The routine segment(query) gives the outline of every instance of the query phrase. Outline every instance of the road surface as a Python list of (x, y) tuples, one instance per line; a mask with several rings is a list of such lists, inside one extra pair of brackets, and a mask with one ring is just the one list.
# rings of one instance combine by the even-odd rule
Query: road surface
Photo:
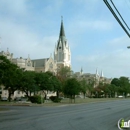
[(64, 105), (51, 107), (43, 106), (36, 107), (32, 106), (0, 106), (1, 107), (9, 108), (11, 110), (4, 112), (0, 112), (0, 130), (119, 130), (117, 126), (117, 123), (120, 118), (124, 118), (125, 119), (130, 120), (130, 99), (126, 99), (122, 100), (110, 101), (105, 102), (95, 103), (84, 104), (76, 105)]

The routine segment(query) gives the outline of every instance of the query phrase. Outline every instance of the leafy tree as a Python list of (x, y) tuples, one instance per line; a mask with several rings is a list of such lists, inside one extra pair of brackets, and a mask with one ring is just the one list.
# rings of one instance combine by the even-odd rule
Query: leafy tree
[(59, 97), (59, 92), (63, 91), (62, 90), (62, 84), (57, 75), (55, 75), (51, 72), (46, 72), (47, 75), (49, 75), (49, 84), (51, 84), (51, 91), (52, 91), (56, 92), (57, 96), (58, 99)]
[(53, 75), (50, 74), (52, 73), (46, 72), (42, 73), (36, 73), (35, 80), (38, 87), (39, 85), (40, 90), (44, 92), (45, 96), (45, 100), (46, 99), (47, 93), (44, 91), (53, 91), (54, 89), (54, 87), (51, 81), (51, 79)]
[(59, 97), (59, 92), (63, 91), (62, 90), (62, 84), (60, 80), (55, 76), (54, 75), (51, 79), (51, 80), (53, 87), (54, 90), (52, 91), (56, 92), (57, 96), (58, 99)]
[(115, 93), (118, 91), (118, 87), (113, 84), (109, 84), (108, 88), (109, 88), (111, 95), (111, 97), (115, 97)]
[(119, 79), (115, 78), (112, 80), (111, 84), (113, 84), (118, 87), (115, 89), (117, 90), (119, 94), (121, 94), (125, 95), (125, 98), (129, 92), (130, 94), (130, 87), (129, 78), (127, 77), (120, 77)]
[(21, 71), (18, 66), (10, 62), (6, 57), (2, 56), (0, 56), (0, 62), (1, 60), (0, 67), (0, 73), (1, 71), (0, 80), (1, 78), (0, 83), (2, 84), (6, 87), (4, 88), (7, 89), (9, 93), (9, 94), (8, 98), (10, 102), (11, 98), (11, 94), (14, 94), (14, 91), (18, 89), (19, 85), (19, 83), (21, 75)]
[(83, 79), (80, 81), (81, 91), (83, 94), (85, 99), (86, 91), (87, 91), (89, 86), (86, 81), (87, 80)]
[(59, 71), (58, 69), (57, 75), (58, 79), (63, 83), (69, 78), (70, 78), (71, 72), (70, 67), (64, 66), (66, 67), (62, 67)]
[(88, 90), (89, 95), (91, 98), (94, 91), (94, 86), (95, 82), (94, 79), (89, 79), (87, 80)]
[(20, 89), (26, 93), (27, 97), (30, 97), (32, 92), (34, 92), (35, 95), (35, 92), (39, 90), (38, 86), (36, 85), (35, 76), (36, 73), (33, 71), (23, 71), (21, 80), (20, 84), (21, 88)]
[(111, 82), (111, 84), (115, 84), (114, 85), (119, 87), (120, 85), (120, 80), (118, 78), (114, 78)]
[(120, 94), (121, 92), (124, 96), (125, 94), (125, 98), (130, 91), (130, 87), (129, 78), (127, 77), (121, 77), (119, 78), (120, 82), (120, 90), (119, 88)]
[(72, 98), (74, 98), (74, 103), (75, 101), (75, 95), (78, 95), (80, 91), (81, 90), (79, 81), (78, 80), (74, 78), (71, 78), (67, 80), (64, 86), (64, 94), (70, 97), (71, 98), (71, 102), (72, 102)]

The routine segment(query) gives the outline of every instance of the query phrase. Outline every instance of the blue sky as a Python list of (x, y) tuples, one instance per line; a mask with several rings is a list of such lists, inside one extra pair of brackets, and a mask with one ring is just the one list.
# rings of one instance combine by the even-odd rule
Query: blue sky
[[(117, 22), (102, 0), (0, 0), (0, 28), (1, 46), (1, 50), (6, 51), (9, 47), (9, 51), (14, 54), (14, 58), (20, 57), (27, 58), (29, 53), (31, 59), (41, 58), (45, 58), (50, 56), (50, 54), (54, 52), (54, 47), (58, 39), (59, 35), (61, 20), (61, 16), (63, 16), (63, 19), (66, 37), (71, 48), (72, 70), (75, 72), (79, 72), (82, 66), (84, 73), (95, 73), (98, 68), (99, 74), (103, 71), (105, 77), (112, 78), (116, 77), (125, 76), (130, 77), (130, 50), (126, 48), (130, 45), (130, 40), (129, 38)], [(128, 17), (130, 13), (130, 0), (113, 0), (127, 23), (130, 23), (130, 18)]]

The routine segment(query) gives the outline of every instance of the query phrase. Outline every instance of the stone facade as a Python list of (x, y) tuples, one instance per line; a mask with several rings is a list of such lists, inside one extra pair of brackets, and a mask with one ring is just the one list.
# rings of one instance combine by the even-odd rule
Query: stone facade
[(27, 70), (28, 71), (35, 71), (35, 67), (34, 67), (30, 58), (29, 56), (27, 59), (23, 59), (22, 57), (19, 58), (14, 58), (13, 57), (12, 62), (18, 66), (25, 71)]
[(8, 60), (12, 61), (13, 57), (13, 53), (10, 53), (8, 49), (8, 47), (6, 52), (2, 51), (0, 52), (0, 56), (4, 56), (7, 57)]
[(72, 77), (74, 77), (78, 79), (78, 80), (82, 80), (82, 79), (86, 80), (87, 84), (93, 83), (93, 86), (94, 88), (98, 86), (100, 84), (98, 83), (102, 83), (105, 84), (103, 83), (110, 84), (112, 80), (113, 79), (104, 77), (102, 70), (100, 75), (99, 76), (97, 69), (95, 74), (85, 73), (84, 74), (82, 68), (80, 72), (75, 72)]
[(44, 72), (49, 71), (55, 74), (57, 70), (57, 65), (55, 60), (54, 62), (54, 60), (51, 55), (50, 58), (38, 59), (32, 60), (33, 66), (35, 67), (35, 71), (38, 72)]

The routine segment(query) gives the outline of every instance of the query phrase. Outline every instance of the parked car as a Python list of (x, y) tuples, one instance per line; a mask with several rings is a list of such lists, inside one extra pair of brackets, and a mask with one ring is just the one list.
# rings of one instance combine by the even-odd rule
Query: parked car
[(123, 98), (125, 96), (119, 95), (118, 98)]
[(28, 98), (24, 97), (15, 97), (14, 100), (15, 101), (25, 102), (28, 101)]
[(6, 97), (1, 97), (1, 101), (7, 101), (9, 99)]
[(15, 96), (14, 101), (21, 101), (21, 97), (16, 97)]

